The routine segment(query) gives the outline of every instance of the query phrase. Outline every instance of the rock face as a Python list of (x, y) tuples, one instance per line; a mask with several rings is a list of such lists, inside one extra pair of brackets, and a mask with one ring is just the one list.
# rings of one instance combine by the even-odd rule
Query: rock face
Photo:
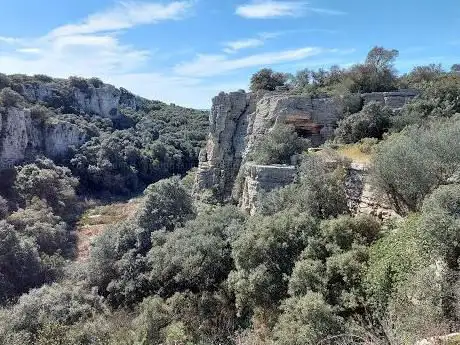
[(295, 166), (275, 165), (262, 165), (246, 164), (244, 168), (245, 169), (242, 195), (240, 203), (240, 207), (253, 216), (257, 211), (258, 203), (262, 194), (281, 188), (293, 182), (296, 176), (296, 170)]
[(39, 102), (43, 102), (53, 106), (63, 104), (67, 107), (71, 107), (81, 113), (92, 114), (108, 118), (115, 118), (120, 116), (119, 110), (119, 106), (124, 106), (130, 108), (136, 108), (138, 100), (135, 96), (123, 89), (118, 89), (112, 85), (102, 84), (99, 88), (88, 84), (85, 88), (69, 87), (66, 88), (53, 82), (51, 83), (26, 83), (22, 85), (22, 90), (21, 94), (25, 97), (27, 101), (34, 103)]
[(392, 92), (379, 92), (362, 94), (361, 96), (365, 105), (371, 102), (377, 102), (389, 107), (393, 109), (399, 109), (412, 100), (419, 94), (416, 90), (405, 89)]
[(85, 131), (73, 124), (64, 121), (44, 122), (40, 122), (32, 119), (30, 110), (10, 107), (1, 113), (0, 130), (0, 168), (7, 168), (39, 153), (47, 155), (48, 157), (55, 158), (65, 155), (71, 146), (79, 146), (89, 139)]
[[(78, 147), (84, 144), (89, 138), (89, 134), (77, 125), (61, 119), (55, 118), (43, 122), (32, 118), (30, 110), (9, 107), (0, 109), (0, 169), (12, 166), (28, 158), (32, 158), (38, 154), (43, 154), (51, 158), (57, 158), (65, 155), (71, 146)], [(111, 85), (101, 83), (98, 87), (88, 83), (80, 87), (72, 86), (66, 81), (53, 81), (51, 82), (33, 82), (21, 84), (21, 95), (30, 103), (42, 103), (51, 108), (61, 108), (62, 112), (69, 112), (73, 114), (87, 114), (115, 120), (124, 117), (119, 108), (127, 108), (136, 109), (141, 99), (123, 89), (118, 89)]]
[(314, 99), (305, 96), (289, 95), (278, 93), (247, 93), (241, 91), (229, 93), (222, 93), (213, 99), (213, 103), (210, 115), (210, 131), (206, 148), (201, 153), (195, 188), (198, 191), (205, 189), (214, 188), (225, 199), (230, 198), (237, 177), (248, 153), (254, 146), (256, 142), (270, 131), (277, 122), (286, 122), (294, 125), (302, 135), (309, 136), (315, 144), (320, 144), (330, 137), (336, 122), (342, 111), (341, 105), (332, 99)]
[(349, 209), (355, 214), (367, 214), (372, 215), (382, 220), (387, 220), (400, 217), (381, 196), (376, 195), (369, 179), (368, 172), (369, 167), (363, 164), (352, 163), (349, 169), (345, 183)]
[[(314, 146), (318, 146), (331, 137), (338, 121), (343, 114), (344, 109), (340, 98), (314, 98), (304, 95), (292, 95), (284, 92), (246, 93), (242, 91), (228, 93), (221, 93), (213, 99), (210, 115), (210, 131), (206, 147), (200, 154), (199, 165), (195, 185), (195, 193), (207, 189), (212, 189), (221, 200), (233, 199), (239, 201), (240, 205), (251, 214), (257, 209), (257, 201), (260, 193), (281, 187), (292, 182), (293, 178), (292, 168), (281, 167), (255, 166), (246, 161), (248, 154), (261, 139), (278, 123), (288, 123), (294, 126), (299, 135), (309, 138)], [(352, 192), (350, 206), (358, 212), (371, 213), (383, 218), (391, 217), (390, 210), (377, 203), (370, 190), (365, 178), (366, 173), (364, 169), (353, 171), (350, 178), (361, 187)], [(411, 90), (403, 90), (396, 92), (373, 93), (360, 95), (363, 105), (373, 101), (381, 103), (393, 109), (398, 109), (418, 95)]]

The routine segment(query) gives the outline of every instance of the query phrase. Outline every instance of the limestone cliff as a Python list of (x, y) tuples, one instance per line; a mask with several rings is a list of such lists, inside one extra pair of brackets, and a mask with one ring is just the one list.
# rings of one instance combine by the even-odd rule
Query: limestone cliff
[(97, 115), (102, 117), (113, 118), (120, 116), (119, 108), (122, 106), (135, 109), (139, 101), (137, 97), (123, 89), (118, 89), (112, 85), (102, 84), (97, 87), (89, 84), (79, 88), (74, 86), (65, 85), (61, 85), (56, 82), (48, 83), (24, 83), (21, 87), (20, 93), (24, 96), (27, 101), (33, 103), (41, 102), (52, 107), (57, 107), (62, 106), (82, 114), (88, 114)]
[[(282, 167), (254, 166), (245, 161), (247, 156), (257, 142), (272, 129), (275, 124), (279, 122), (292, 124), (300, 135), (309, 138), (314, 146), (319, 146), (332, 136), (338, 120), (343, 116), (344, 106), (341, 98), (314, 98), (304, 95), (294, 95), (282, 92), (249, 93), (240, 92), (222, 93), (214, 98), (210, 115), (210, 131), (206, 147), (201, 151), (195, 186), (196, 193), (211, 188), (220, 199), (227, 200), (233, 197), (248, 213), (254, 213), (257, 207), (257, 200), (260, 194), (291, 183), (293, 179), (292, 167)], [(418, 94), (411, 90), (402, 90), (397, 92), (372, 93), (359, 95), (362, 105), (371, 102), (379, 102), (393, 109), (399, 109)], [(361, 185), (351, 206), (360, 212), (376, 213), (385, 218), (389, 211), (374, 201), (370, 195), (368, 185), (361, 180)], [(365, 171), (355, 172), (356, 181), (364, 179)]]
[(77, 147), (81, 145), (89, 138), (87, 133), (76, 125), (68, 122), (55, 119), (51, 121), (41, 121), (32, 119), (31, 113), (29, 109), (22, 109), (13, 107), (9, 107), (0, 111), (1, 116), (0, 127), (0, 168), (6, 168), (38, 154), (43, 154), (52, 158), (56, 158), (66, 154), (70, 147), (74, 146)]
[[(59, 114), (70, 114), (76, 118), (81, 115), (90, 116), (96, 116), (109, 119), (115, 122), (123, 118), (122, 109), (130, 108), (135, 111), (143, 99), (132, 94), (125, 90), (100, 82), (92, 84), (83, 79), (77, 85), (73, 85), (71, 80), (50, 79), (50, 81), (36, 81), (31, 77), (21, 83), (14, 85), (14, 89), (24, 97), (24, 103), (19, 107), (0, 107), (0, 168), (9, 167), (26, 159), (32, 159), (38, 154), (43, 154), (51, 158), (57, 158), (65, 155), (71, 147), (78, 147), (84, 144), (91, 136), (85, 128), (67, 120)], [(51, 118), (43, 119), (34, 119), (29, 108), (36, 104), (45, 105), (52, 114)]]

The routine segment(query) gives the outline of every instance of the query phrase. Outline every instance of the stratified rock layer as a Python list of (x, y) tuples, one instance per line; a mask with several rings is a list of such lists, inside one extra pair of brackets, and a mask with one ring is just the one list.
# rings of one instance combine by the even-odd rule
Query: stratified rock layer
[(296, 166), (276, 165), (257, 165), (247, 163), (245, 167), (242, 196), (241, 198), (240, 205), (246, 212), (252, 215), (257, 212), (258, 204), (262, 195), (276, 189), (281, 188), (293, 182), (296, 176)]
[[(210, 115), (210, 131), (206, 148), (201, 152), (195, 187), (196, 194), (206, 189), (212, 189), (217, 197), (222, 200), (234, 199), (251, 214), (256, 211), (259, 192), (281, 187), (292, 182), (291, 174), (287, 174), (284, 179), (278, 176), (273, 178), (274, 184), (267, 176), (284, 170), (278, 167), (272, 170), (265, 166), (245, 168), (248, 154), (256, 145), (278, 122), (292, 124), (300, 135), (309, 138), (314, 146), (319, 146), (332, 136), (338, 120), (343, 116), (344, 108), (341, 98), (314, 98), (304, 95), (294, 95), (282, 92), (249, 93), (240, 92), (221, 93), (214, 98)], [(379, 102), (393, 109), (398, 109), (418, 95), (410, 89), (396, 92), (373, 93), (360, 95), (362, 103)], [(357, 199), (363, 200), (354, 208), (364, 212), (377, 213), (383, 218), (387, 216), (379, 206), (374, 205), (366, 186)]]

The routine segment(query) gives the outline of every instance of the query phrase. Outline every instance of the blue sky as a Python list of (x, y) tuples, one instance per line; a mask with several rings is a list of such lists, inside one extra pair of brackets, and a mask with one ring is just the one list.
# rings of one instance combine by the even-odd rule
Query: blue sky
[(304, 68), (328, 67), (334, 64), (346, 66), (363, 60), (368, 50), (375, 45), (398, 49), (400, 53), (396, 66), (401, 73), (410, 70), (412, 66), (437, 62), (448, 68), (454, 63), (460, 63), (460, 5), (458, 0), (392, 0), (380, 1), (358, 0), (181, 0), (175, 1), (51, 0), (0, 0), (0, 73), (46, 74), (57, 77), (76, 75), (87, 77), (97, 76), (106, 81), (126, 88), (145, 97), (197, 108), (209, 108), (212, 96), (222, 90), (228, 91), (247, 87), (251, 74), (264, 66), (285, 72), (292, 72)]

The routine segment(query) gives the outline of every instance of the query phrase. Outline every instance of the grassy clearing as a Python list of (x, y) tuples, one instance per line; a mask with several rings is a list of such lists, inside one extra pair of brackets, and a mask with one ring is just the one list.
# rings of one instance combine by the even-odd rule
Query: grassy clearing
[(352, 144), (348, 145), (345, 145), (341, 146), (337, 149), (337, 153), (351, 160), (356, 163), (368, 164), (370, 163), (372, 158), (372, 154), (370, 153), (363, 152), (359, 144)]
[(83, 261), (88, 258), (92, 240), (103, 232), (104, 232), (107, 226), (121, 222), (133, 216), (138, 209), (142, 201), (142, 198), (138, 198), (123, 202), (119, 202), (100, 206), (96, 206), (86, 211), (77, 224), (77, 261)]

